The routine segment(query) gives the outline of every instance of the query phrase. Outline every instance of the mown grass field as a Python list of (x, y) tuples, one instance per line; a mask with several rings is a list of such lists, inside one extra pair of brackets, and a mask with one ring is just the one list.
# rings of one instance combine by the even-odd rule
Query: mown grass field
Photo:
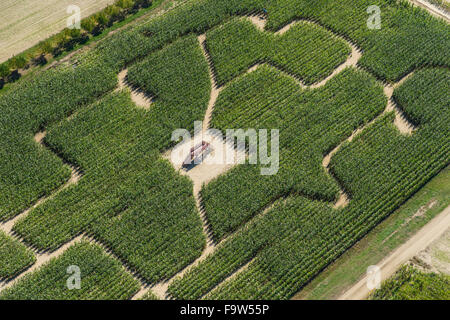
[[(34, 262), (30, 251), (40, 259), (42, 252), (56, 252), (69, 243), (69, 249), (0, 290), (0, 299), (40, 298), (111, 299), (143, 298), (210, 299), (288, 299), (292, 297), (450, 164), (450, 69), (450, 26), (405, 3), (387, 0), (321, 0), (317, 1), (295, 0), (192, 0), (158, 17), (120, 31), (106, 38), (92, 49), (74, 56), (70, 62), (15, 83), (0, 98), (0, 220), (7, 235), (1, 239), (0, 261), (6, 261), (16, 246), (23, 253), (0, 276), (7, 280)], [(174, 144), (170, 137), (176, 128), (193, 129), (194, 121), (202, 120), (212, 110), (211, 127), (224, 131), (229, 128), (280, 129), (280, 169), (275, 176), (261, 176), (259, 165), (241, 164), (222, 174), (194, 194), (192, 181), (175, 170), (163, 156)], [(86, 288), (77, 293), (66, 293), (61, 286), (50, 287), (52, 282), (62, 283), (68, 263), (87, 269)], [(118, 73), (127, 70), (127, 84), (155, 98), (147, 110), (135, 106), (127, 89), (118, 91)], [(367, 29), (367, 7), (376, 4), (382, 9), (383, 27), (379, 30)], [(263, 30), (248, 17), (266, 12)], [(99, 286), (93, 289), (97, 277), (111, 280), (111, 288)], [(68, 183), (75, 167), (82, 177), (75, 183)], [(46, 134), (41, 145), (32, 137), (43, 130)], [(403, 133), (399, 118), (414, 130)], [(75, 237), (85, 237), (86, 243), (74, 243)], [(99, 261), (98, 266), (89, 265), (89, 261)], [(217, 101), (210, 97), (219, 90)]]

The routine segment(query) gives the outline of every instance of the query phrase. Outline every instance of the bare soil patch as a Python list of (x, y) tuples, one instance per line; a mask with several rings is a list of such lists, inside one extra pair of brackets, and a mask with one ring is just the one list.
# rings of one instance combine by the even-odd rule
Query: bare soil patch
[(432, 243), (429, 247), (422, 251), (417, 254), (410, 262), (413, 265), (417, 268), (425, 272), (440, 273), (450, 275), (450, 225), (446, 232), (438, 239)]
[(114, 2), (114, 0), (50, 0), (42, 1), (24, 0), (20, 1), (14, 0), (2, 0), (0, 4), (0, 10), (2, 18), (0, 21), (0, 46), (2, 49), (0, 52), (0, 62), (4, 61), (10, 58), (14, 55), (18, 54), (50, 36), (59, 32), (67, 26), (67, 18), (72, 15), (67, 13), (68, 5), (76, 5), (80, 7), (81, 11), (81, 17), (83, 18), (96, 12)]

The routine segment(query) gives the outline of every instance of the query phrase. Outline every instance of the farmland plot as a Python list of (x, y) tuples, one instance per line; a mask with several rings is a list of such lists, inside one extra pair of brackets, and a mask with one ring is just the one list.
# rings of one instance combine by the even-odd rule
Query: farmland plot
[[(450, 58), (450, 34), (448, 25), (404, 4), (381, 0), (375, 1), (383, 10), (384, 29), (368, 31), (366, 10), (374, 1), (291, 0), (274, 1), (256, 0), (194, 0), (155, 19), (114, 34), (90, 51), (76, 56), (77, 65), (60, 66), (37, 77), (17, 84), (0, 99), (0, 142), (6, 150), (0, 160), (0, 220), (7, 221), (43, 197), (54, 195), (13, 225), (13, 232), (33, 249), (55, 251), (81, 233), (101, 243), (141, 281), (141, 286), (156, 285), (140, 296), (146, 298), (187, 298), (286, 299), (291, 297), (317, 274), (398, 207), (450, 162), (449, 118)], [(174, 145), (170, 135), (174, 129), (185, 128), (192, 132), (194, 121), (204, 119), (212, 91), (221, 91), (214, 100), (211, 127), (223, 130), (230, 128), (280, 129), (280, 171), (270, 178), (259, 175), (259, 167), (242, 164), (221, 175), (194, 194), (192, 181), (178, 173), (162, 155)], [(147, 110), (137, 108), (126, 89), (116, 93), (117, 75), (128, 69), (127, 84), (156, 98)], [(45, 266), (21, 279), (4, 293), (5, 298), (21, 298), (21, 292), (50, 272)], [(70, 176), (68, 164), (81, 169), (83, 175), (79, 182), (55, 194)], [(254, 27), (246, 15), (263, 12), (267, 10), (267, 25)], [(213, 242), (212, 252), (205, 241), (208, 237), (199, 214), (203, 209)], [(48, 130), (43, 146), (35, 145), (32, 136), (43, 129)], [(413, 128), (410, 132), (399, 131), (398, 115)], [(206, 59), (197, 37), (205, 38)], [(48, 298), (61, 297), (62, 292), (55, 290)], [(132, 290), (119, 298), (130, 298)], [(98, 298), (85, 292), (84, 298)], [(282, 33), (281, 29), (291, 24), (290, 29)], [(344, 194), (349, 201), (340, 202)]]
[[(111, 257), (105, 254), (100, 247), (84, 242), (79, 242), (72, 246), (61, 256), (45, 265), (38, 271), (25, 277), (14, 289), (5, 289), (0, 295), (0, 299), (4, 300), (13, 299), (25, 300), (36, 299), (78, 300), (83, 299), (94, 300), (115, 299), (123, 299), (130, 298), (139, 288), (137, 281), (133, 279), (131, 275), (127, 274), (121, 265)], [(83, 281), (79, 289), (73, 290), (67, 290), (67, 269), (71, 266), (77, 266), (82, 273), (81, 274)]]
[(34, 263), (35, 259), (32, 252), (27, 248), (16, 240), (8, 236), (0, 230), (0, 260), (3, 262), (0, 266), (0, 278), (2, 280), (11, 278), (17, 275), (27, 267)]
[(1, 18), (0, 19), (0, 63), (21, 52), (54, 34), (67, 27), (67, 19), (72, 15), (67, 13), (67, 9), (69, 5), (77, 5), (81, 10), (81, 14), (82, 18), (90, 15), (113, 3), (115, 0), (47, 0), (44, 2), (38, 2), (31, 0), (20, 1), (16, 0), (3, 0), (0, 5)]

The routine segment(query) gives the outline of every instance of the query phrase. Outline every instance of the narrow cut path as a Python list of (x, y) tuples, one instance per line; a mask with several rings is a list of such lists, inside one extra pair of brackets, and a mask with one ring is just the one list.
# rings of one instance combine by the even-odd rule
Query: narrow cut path
[[(341, 149), (344, 144), (352, 141), (357, 136), (387, 113), (395, 111), (395, 119), (394, 124), (402, 135), (411, 135), (416, 128), (407, 118), (403, 112), (397, 107), (392, 97), (393, 95), (394, 89), (400, 86), (415, 73), (411, 72), (396, 83), (392, 85), (388, 84), (384, 84), (384, 94), (387, 96), (388, 100), (387, 106), (383, 112), (375, 118), (363, 126), (357, 129), (346, 139), (337, 146), (323, 158), (322, 165), (327, 173), (331, 175), (329, 169), (329, 165), (333, 156)], [(351, 198), (341, 187), (341, 189), (339, 198), (334, 206), (335, 209), (342, 208), (348, 204)]]
[(6, 282), (0, 283), (0, 292), (5, 289), (9, 288), (15, 284), (21, 279), (27, 275), (35, 271), (44, 265), (48, 263), (51, 259), (56, 258), (63, 254), (67, 249), (76, 243), (81, 241), (82, 236), (78, 236), (71, 241), (65, 244), (58, 249), (52, 252), (48, 253), (35, 253), (36, 261), (33, 265), (23, 272), (16, 277)]
[[(357, 67), (358, 62), (362, 55), (362, 51), (357, 45), (342, 37), (337, 35), (332, 31), (326, 28), (314, 21), (306, 19), (298, 19), (291, 22), (280, 29), (273, 34), (278, 35), (282, 35), (289, 31), (294, 25), (301, 23), (307, 23), (313, 25), (318, 26), (332, 33), (334, 37), (345, 42), (351, 49), (351, 53), (345, 62), (340, 65), (328, 76), (322, 80), (311, 85), (307, 85), (300, 79), (294, 75), (289, 74), (289, 76), (295, 78), (299, 84), (303, 89), (309, 88), (312, 89), (316, 89), (322, 87), (330, 80), (340, 73), (345, 69), (349, 67)], [(265, 31), (267, 20), (264, 16), (245, 16), (261, 31)], [(258, 66), (254, 67), (248, 71), (254, 71)]]
[(118, 87), (115, 91), (121, 91), (119, 90), (127, 89), (130, 91), (130, 95), (132, 100), (137, 106), (146, 110), (149, 110), (154, 99), (155, 98), (147, 96), (142, 90), (139, 90), (134, 88), (128, 84), (127, 79), (128, 69), (123, 69), (118, 75), (119, 82)]
[[(214, 253), (219, 245), (234, 235), (237, 231), (222, 240), (219, 244), (215, 244), (210, 232), (209, 224), (202, 203), (200, 192), (203, 184), (206, 180), (198, 179), (198, 181), (195, 176), (190, 178), (194, 181), (194, 195), (197, 207), (202, 223), (204, 233), (207, 240), (207, 244), (201, 256), (195, 260), (192, 264), (186, 267), (169, 280), (161, 282), (149, 288), (144, 286), (134, 298), (138, 298), (142, 296), (150, 290), (162, 299), (171, 299), (167, 291), (169, 286), (175, 279), (183, 277), (187, 271), (196, 266), (208, 256)], [(362, 52), (356, 45), (341, 37), (334, 35), (343, 40), (351, 47), (352, 51), (346, 62), (337, 67), (329, 76), (319, 82), (308, 86), (302, 83), (300, 79), (281, 70), (267, 62), (256, 64), (248, 69), (246, 74), (256, 71), (260, 67), (265, 64), (277, 69), (284, 74), (294, 79), (302, 89), (317, 89), (323, 87), (330, 80), (346, 68), (351, 67), (358, 68), (358, 62), (361, 58)], [(206, 48), (206, 34), (198, 35), (198, 40), (209, 67), (209, 73), (211, 84), (211, 93), (210, 98), (203, 122), (202, 134), (205, 134), (210, 127), (211, 120), (214, 108), (221, 91), (226, 88), (228, 84), (219, 87), (215, 79), (214, 66)], [(331, 175), (328, 167), (332, 157), (341, 147), (345, 142), (350, 141), (367, 127), (380, 117), (377, 117), (363, 127), (354, 131), (352, 135), (340, 144), (337, 147), (324, 157), (322, 164), (327, 173)], [(339, 184), (340, 190), (339, 197), (334, 205), (335, 209), (343, 208), (349, 203), (350, 197)], [(256, 26), (260, 30), (265, 30), (266, 20), (263, 16), (247, 16)], [(315, 22), (306, 20), (297, 20), (292, 22), (275, 33), (282, 34), (286, 32), (294, 25), (299, 22), (305, 22), (315, 24)], [(392, 90), (388, 96), (389, 102), (385, 112), (393, 111)], [(412, 74), (410, 74), (393, 86), (385, 85), (385, 93), (388, 93), (386, 88), (395, 88), (404, 82)], [(233, 274), (238, 274), (247, 268), (248, 264), (242, 267)], [(263, 214), (273, 208), (273, 203), (270, 207), (265, 209)], [(164, 155), (165, 159), (170, 157), (170, 151)], [(219, 286), (230, 279), (226, 279), (217, 285)], [(218, 175), (226, 171), (225, 169), (217, 173)], [(401, 115), (400, 111), (395, 109), (397, 114)]]
[[(45, 202), (50, 199), (54, 197), (63, 190), (67, 188), (72, 185), (76, 184), (81, 179), (82, 175), (81, 171), (76, 167), (70, 164), (63, 160), (63, 162), (71, 168), (71, 175), (68, 181), (50, 195), (46, 197), (41, 198), (32, 206), (13, 218), (7, 221), (0, 224), (0, 229), (9, 235), (20, 240), (13, 232), (12, 230), (15, 224), (20, 220), (26, 217), (31, 211)], [(34, 141), (44, 148), (47, 148), (43, 141), (46, 135), (46, 131), (41, 131), (36, 133), (34, 137)]]

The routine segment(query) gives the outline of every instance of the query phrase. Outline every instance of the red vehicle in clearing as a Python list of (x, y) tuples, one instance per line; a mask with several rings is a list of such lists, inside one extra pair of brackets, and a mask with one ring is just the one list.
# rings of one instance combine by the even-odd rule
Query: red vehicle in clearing
[(212, 150), (210, 143), (206, 142), (207, 141), (202, 141), (202, 142), (192, 148), (191, 149), (189, 154), (183, 163), (183, 167), (187, 167), (197, 165), (195, 164), (200, 164), (202, 161)]

